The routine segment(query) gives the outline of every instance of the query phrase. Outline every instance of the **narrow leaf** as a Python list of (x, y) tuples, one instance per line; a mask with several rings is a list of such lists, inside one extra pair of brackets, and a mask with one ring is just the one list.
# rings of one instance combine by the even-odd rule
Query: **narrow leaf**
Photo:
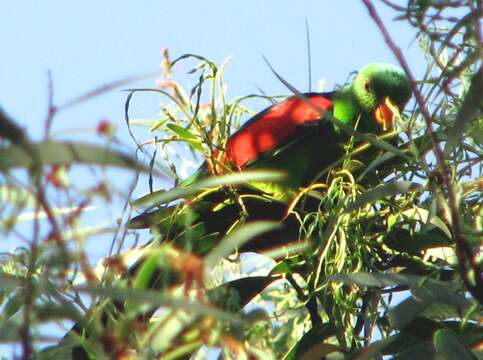
[(382, 288), (392, 286), (411, 285), (416, 283), (420, 278), (415, 276), (408, 275), (375, 273), (358, 272), (353, 274), (336, 274), (330, 277), (330, 281), (334, 281), (341, 282), (347, 285), (355, 285), (371, 287), (375, 287)]
[(283, 173), (274, 171), (245, 171), (219, 176), (211, 177), (197, 182), (189, 186), (179, 186), (168, 191), (162, 190), (156, 191), (146, 195), (136, 200), (131, 204), (135, 207), (138, 207), (147, 204), (151, 205), (151, 208), (157, 205), (170, 202), (182, 198), (195, 194), (201, 190), (226, 185), (235, 185), (252, 181), (269, 181), (273, 182), (280, 181), (286, 177)]
[(193, 314), (212, 316), (221, 320), (236, 321), (243, 321), (241, 317), (213, 307), (208, 305), (188, 300), (189, 299), (171, 297), (157, 291), (149, 290), (126, 289), (107, 286), (95, 286), (86, 285), (73, 287), (75, 291), (106, 297), (113, 300), (124, 301), (140, 304), (147, 304), (158, 307), (163, 306), (175, 309), (180, 309), (188, 311)]
[[(124, 154), (95, 145), (69, 142), (60, 142), (46, 141), (32, 144), (42, 165), (69, 165), (75, 163), (81, 163), (128, 168), (142, 171), (149, 172), (148, 168), (139, 163), (133, 158)], [(25, 151), (18, 147), (14, 146), (10, 146), (5, 148), (0, 149), (0, 170), (7, 170), (20, 167), (29, 168), (34, 164), (34, 160)]]
[[(270, 284), (275, 281), (282, 278), (279, 276), (252, 276), (250, 277), (242, 278), (225, 283), (213, 289), (209, 290), (208, 294), (211, 300), (217, 305), (223, 308), (227, 308), (231, 311), (239, 311)], [(236, 299), (232, 298), (229, 293), (231, 291), (235, 291), (237, 295)]]
[(404, 194), (410, 191), (416, 191), (421, 189), (422, 185), (408, 181), (403, 181), (399, 182), (393, 182), (381, 185), (371, 189), (357, 197), (353, 202), (349, 203), (346, 208), (345, 212), (350, 212), (355, 210), (367, 204), (392, 196), (399, 194)]
[(209, 269), (213, 268), (221, 259), (229, 255), (236, 249), (255, 237), (264, 233), (276, 229), (281, 225), (277, 222), (272, 222), (261, 221), (257, 222), (253, 222), (245, 224), (222, 239), (220, 243), (205, 257), (205, 266)]
[(170, 123), (166, 125), (166, 126), (175, 133), (182, 139), (189, 140), (195, 140), (197, 139), (195, 135), (194, 135), (188, 130), (178, 125), (171, 123)]
[(481, 110), (483, 107), (483, 64), (474, 76), (473, 76), (469, 90), (456, 117), (455, 123), (453, 128), (447, 130), (448, 138), (443, 152), (445, 156), (449, 155), (458, 143), (465, 129), (467, 123), (481, 114)]
[(427, 279), (426, 281), (412, 285), (411, 290), (412, 296), (402, 302), (394, 308), (389, 311), (388, 315), (389, 321), (394, 328), (403, 328), (417, 317), (424, 311), (429, 308), (440, 304), (444, 304), (459, 310), (464, 311), (471, 306), (471, 302), (460, 295), (456, 294), (450, 286), (444, 282)]
[(323, 341), (336, 334), (336, 329), (329, 322), (315, 327), (306, 332), (302, 337), (289, 351), (284, 357), (283, 360), (297, 360), (295, 359), (314, 360), (319, 359), (328, 354), (339, 350), (339, 347), (331, 344), (324, 343)]

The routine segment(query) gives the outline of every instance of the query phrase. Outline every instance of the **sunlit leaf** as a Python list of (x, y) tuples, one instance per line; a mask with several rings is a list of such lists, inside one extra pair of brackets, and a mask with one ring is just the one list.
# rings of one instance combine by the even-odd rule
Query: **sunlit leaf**
[(330, 281), (339, 281), (345, 284), (350, 285), (355, 285), (371, 287), (378, 287), (382, 288), (390, 286), (409, 285), (416, 283), (420, 278), (415, 276), (398, 274), (378, 273), (373, 273), (359, 272), (352, 274), (336, 274), (330, 277)]
[(446, 224), (437, 216), (431, 213), (427, 210), (423, 208), (419, 207), (414, 207), (401, 212), (401, 215), (406, 216), (410, 219), (413, 219), (421, 222), (425, 224), (431, 224), (443, 231), (446, 236), (450, 239), (452, 238), (451, 232)]
[(229, 255), (236, 249), (255, 237), (272, 230), (276, 229), (280, 226), (278, 222), (264, 222), (260, 221), (258, 222), (251, 222), (244, 225), (235, 230), (224, 238), (221, 241), (205, 258), (205, 265), (207, 269), (213, 268), (221, 259)]
[(165, 126), (177, 134), (181, 139), (190, 140), (197, 140), (196, 136), (191, 132), (188, 130), (180, 126), (173, 123), (170, 123)]
[(207, 178), (199, 181), (189, 186), (184, 187), (180, 186), (168, 191), (164, 190), (156, 191), (146, 195), (134, 201), (132, 205), (137, 207), (145, 205), (158, 204), (166, 203), (195, 194), (200, 191), (209, 188), (228, 185), (234, 185), (246, 183), (252, 181), (269, 181), (274, 182), (283, 180), (286, 176), (282, 173), (274, 171), (245, 171), (242, 172)]

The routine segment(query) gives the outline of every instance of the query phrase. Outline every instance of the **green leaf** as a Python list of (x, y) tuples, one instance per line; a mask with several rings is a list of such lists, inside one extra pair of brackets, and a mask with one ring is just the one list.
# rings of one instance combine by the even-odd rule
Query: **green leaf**
[(402, 181), (398, 182), (393, 182), (377, 186), (360, 195), (353, 201), (346, 206), (345, 212), (350, 212), (355, 210), (367, 204), (392, 196), (400, 194), (404, 194), (411, 191), (416, 191), (422, 189), (422, 185), (408, 181)]
[(257, 236), (280, 227), (280, 223), (276, 222), (259, 221), (257, 222), (251, 222), (243, 225), (222, 239), (220, 243), (206, 256), (204, 260), (206, 269), (210, 269), (217, 265), (222, 258), (224, 258), (233, 252), (236, 248), (240, 247), (247, 242)]
[[(357, 180), (358, 182), (362, 179), (374, 169), (378, 168), (380, 165), (390, 160), (395, 158), (396, 156), (394, 153), (390, 152), (386, 152), (381, 155), (382, 156), (377, 156), (369, 165), (365, 167), (364, 171), (358, 176)], [(405, 161), (407, 160), (401, 159), (401, 161)]]
[(400, 213), (400, 214), (409, 219), (418, 221), (424, 224), (429, 224), (433, 225), (438, 228), (446, 235), (448, 239), (452, 239), (452, 235), (446, 224), (437, 216), (431, 213), (427, 210), (420, 207), (413, 207), (406, 210)]
[[(472, 344), (481, 341), (483, 338), (483, 330), (475, 323), (469, 323), (463, 324), (462, 321), (451, 321), (439, 322), (427, 317), (417, 317), (410, 323), (401, 329), (401, 333), (410, 335), (421, 341), (432, 341), (437, 332), (441, 330), (446, 330), (451, 332), (461, 340), (464, 345)], [(441, 318), (441, 316), (435, 316), (435, 318)], [(460, 315), (456, 314), (453, 316), (456, 317)]]
[[(432, 354), (432, 346), (426, 342), (424, 342), (413, 336), (409, 334), (403, 333), (399, 333), (377, 341), (368, 346), (373, 347), (378, 350), (381, 354), (386, 355), (395, 355), (395, 358), (398, 358), (399, 354), (402, 354), (408, 350), (413, 351), (420, 351), (429, 350)], [(360, 359), (373, 359), (373, 357), (363, 357)]]
[(10, 291), (22, 285), (22, 279), (18, 277), (11, 274), (0, 271), (0, 290), (3, 291)]
[(447, 129), (448, 138), (443, 151), (445, 157), (449, 155), (457, 144), (465, 130), (466, 125), (473, 119), (480, 115), (483, 107), (483, 67), (480, 68), (473, 77), (468, 92), (465, 97), (462, 105), (457, 114), (454, 126), (453, 128)]
[[(42, 165), (69, 165), (75, 163), (80, 163), (109, 166), (128, 168), (148, 172), (151, 170), (140, 164), (133, 158), (124, 154), (96, 145), (68, 142), (59, 142), (47, 141), (33, 144), (32, 145)], [(20, 167), (29, 168), (35, 164), (33, 158), (20, 148), (15, 146), (9, 146), (0, 149), (0, 171)]]
[(305, 259), (300, 255), (296, 255), (284, 260), (280, 262), (271, 270), (270, 274), (274, 275), (277, 274), (282, 275), (282, 274), (302, 272), (307, 271), (306, 266)]
[(426, 359), (435, 359), (434, 350), (430, 342), (423, 342), (407, 348), (402, 351), (397, 353), (391, 360), (403, 360)]
[(235, 185), (245, 183), (252, 181), (262, 181), (275, 182), (283, 180), (285, 176), (283, 173), (275, 171), (244, 171), (220, 176), (216, 176), (204, 179), (189, 186), (179, 186), (168, 191), (162, 190), (156, 191), (146, 195), (136, 200), (131, 204), (135, 207), (139, 207), (148, 204), (152, 207), (157, 205), (166, 203), (195, 194), (204, 189), (227, 185)]
[(326, 355), (340, 350), (338, 346), (332, 344), (324, 343), (324, 340), (328, 339), (336, 334), (336, 329), (329, 322), (312, 328), (306, 333), (302, 337), (289, 351), (283, 358), (283, 360), (316, 360), (320, 359)]
[(16, 315), (23, 308), (25, 299), (25, 291), (18, 291), (13, 293), (9, 293), (7, 300), (2, 306), (2, 315), (4, 319), (8, 320)]
[(443, 304), (447, 304), (456, 308), (465, 309), (471, 307), (471, 301), (465, 298), (464, 295), (457, 294), (451, 284), (446, 282), (432, 280), (430, 279), (424, 282), (419, 283), (411, 287), (411, 291), (414, 297), (419, 299), (423, 299), (429, 302), (438, 302)]
[(353, 274), (337, 274), (330, 277), (330, 281), (339, 281), (349, 285), (354, 285), (384, 288), (384, 287), (405, 285), (410, 287), (412, 295), (390, 310), (388, 314), (389, 321), (392, 327), (401, 329), (410, 323), (417, 317), (425, 311), (441, 304), (444, 304), (456, 309), (465, 310), (471, 306), (471, 302), (463, 296), (456, 293), (453, 289), (450, 284), (444, 282), (416, 276), (397, 274), (385, 274), (360, 272)]
[(166, 127), (173, 131), (176, 134), (182, 139), (189, 140), (197, 140), (196, 136), (194, 135), (188, 130), (178, 125), (171, 123), (170, 123), (166, 125)]
[(451, 245), (451, 242), (447, 239), (435, 234), (427, 233), (416, 233), (412, 234), (409, 230), (401, 228), (393, 228), (384, 238), (384, 243), (392, 249), (402, 252), (406, 252), (413, 255), (417, 255), (421, 253), (421, 251), (431, 248)]
[(471, 360), (475, 359), (471, 352), (461, 343), (456, 335), (451, 331), (447, 329), (440, 329), (435, 332), (433, 341), (437, 353), (442, 355), (444, 359), (451, 360)]
[(180, 140), (187, 142), (196, 150), (201, 153), (203, 153), (203, 148), (201, 144), (201, 142), (193, 133), (186, 129), (178, 125), (171, 123), (165, 125), (171, 130), (178, 136)]
[(427, 281), (415, 284), (411, 286), (411, 296), (389, 311), (388, 316), (391, 326), (401, 329), (407, 325), (427, 309), (438, 304), (445, 304), (457, 309), (463, 311), (471, 306), (471, 302), (462, 296), (455, 293), (448, 284), (441, 282), (428, 279)]
[(411, 322), (422, 313), (425, 309), (431, 305), (429, 302), (417, 299), (413, 297), (409, 297), (403, 301), (394, 308), (389, 311), (388, 316), (389, 322), (392, 327), (401, 329), (407, 325)]
[(401, 328), (401, 332), (409, 334), (422, 341), (429, 341), (432, 339), (434, 332), (444, 327), (438, 322), (433, 320), (426, 317), (422, 317), (417, 317), (402, 329)]
[(299, 241), (290, 243), (286, 245), (273, 248), (269, 250), (263, 251), (263, 256), (274, 259), (274, 260), (278, 260), (282, 258), (294, 255), (299, 254), (311, 249), (311, 245), (309, 241), (305, 240), (306, 241)]
[(421, 278), (411, 275), (393, 274), (373, 273), (359, 272), (352, 274), (335, 274), (328, 279), (331, 281), (336, 281), (341, 282), (348, 285), (356, 285), (370, 287), (377, 287), (382, 288), (392, 286), (407, 285), (411, 285), (417, 282)]
[[(0, 219), (0, 228), (6, 228), (13, 225), (22, 222), (26, 222), (41, 219), (47, 218), (47, 213), (44, 211), (35, 211), (31, 212), (25, 212), (18, 215), (12, 218), (8, 218), (4, 220)], [(83, 213), (97, 209), (93, 206), (87, 206), (79, 210), (79, 207), (61, 208), (52, 208), (51, 213), (55, 216), (59, 216), (72, 213)], [(81, 235), (81, 228), (75, 231), (66, 232), (63, 236), (64, 239), (71, 239), (74, 234), (78, 236)]]
[(33, 207), (35, 203), (36, 199), (32, 192), (27, 189), (16, 186), (10, 185), (4, 185), (0, 187), (0, 202), (4, 203), (8, 203), (13, 205), (16, 207), (30, 206)]
[(165, 306), (174, 309), (179, 309), (188, 311), (193, 314), (211, 316), (221, 320), (236, 321), (243, 321), (240, 316), (197, 302), (192, 301), (184, 298), (171, 297), (157, 291), (149, 290), (127, 289), (108, 286), (98, 286), (85, 285), (73, 287), (73, 290), (80, 292), (109, 298), (113, 300), (124, 301), (140, 304), (145, 304), (157, 307)]
[(53, 302), (49, 302), (45, 304), (41, 304), (36, 307), (36, 314), (37, 318), (41, 321), (57, 320), (62, 319), (76, 319), (79, 317), (79, 313), (77, 309), (69, 304), (65, 304), (60, 305)]
[(34, 359), (38, 360), (66, 359), (73, 358), (72, 354), (72, 350), (77, 346), (79, 346), (80, 342), (74, 341), (69, 341), (65, 340), (62, 344), (58, 344), (54, 345), (44, 348), (38, 353), (36, 355)]
[(17, 317), (13, 319), (5, 321), (0, 323), (0, 343), (3, 343), (14, 342), (18, 341), (18, 335), (22, 326), (22, 322), (21, 317)]
[(252, 276), (231, 281), (223, 284), (213, 289), (209, 290), (208, 295), (213, 302), (224, 309), (231, 311), (238, 311), (251, 301), (256, 296), (264, 290), (269, 285), (273, 282), (282, 279), (278, 276)]

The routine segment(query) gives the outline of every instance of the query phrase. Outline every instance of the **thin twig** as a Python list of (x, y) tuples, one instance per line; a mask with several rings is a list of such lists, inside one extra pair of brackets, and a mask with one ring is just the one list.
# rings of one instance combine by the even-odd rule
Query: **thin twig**
[(53, 120), (56, 113), (58, 109), (54, 104), (54, 92), (52, 74), (50, 70), (48, 70), (47, 75), (47, 82), (48, 102), (48, 106), (47, 117), (45, 123), (44, 140), (47, 140), (49, 136)]
[(317, 296), (311, 296), (307, 302), (307, 297), (303, 291), (297, 283), (291, 274), (286, 275), (287, 280), (292, 286), (296, 292), (298, 299), (302, 302), (306, 302), (305, 305), (309, 313), (312, 324), (313, 327), (317, 326), (323, 323), (317, 308)]
[[(36, 215), (33, 225), (33, 233), (29, 259), (28, 270), (25, 280), (25, 293), (23, 315), (23, 325), (20, 330), (20, 334), (23, 353), (21, 358), (24, 360), (30, 359), (33, 351), (32, 344), (32, 340), (30, 330), (30, 313), (34, 296), (33, 295), (34, 290), (33, 279), (35, 264), (37, 260), (39, 231), (39, 217)], [(35, 213), (38, 214), (40, 207), (39, 202), (36, 202)]]
[(63, 110), (64, 109), (74, 106), (98, 96), (115, 89), (126, 85), (135, 82), (147, 79), (156, 77), (158, 74), (158, 72), (152, 72), (144, 74), (137, 75), (114, 81), (100, 86), (80, 96), (70, 100), (63, 104), (61, 104), (58, 108)]
[(308, 80), (308, 91), (311, 92), (312, 80), (312, 74), (311, 53), (311, 46), (310, 37), (309, 24), (307, 19), (305, 19), (306, 35), (307, 52)]

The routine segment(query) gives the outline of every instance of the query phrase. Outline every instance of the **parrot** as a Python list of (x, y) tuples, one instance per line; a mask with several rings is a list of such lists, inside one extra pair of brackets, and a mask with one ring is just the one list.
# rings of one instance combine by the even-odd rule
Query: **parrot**
[[(306, 93), (301, 96), (294, 95), (265, 109), (248, 120), (241, 128), (228, 138), (224, 150), (215, 152), (214, 160), (204, 162), (195, 173), (180, 184), (181, 187), (191, 185), (209, 175), (222, 173), (227, 167), (233, 171), (260, 169), (281, 171), (287, 175), (281, 184), (258, 183), (253, 187), (238, 187), (238, 195), (245, 195), (244, 204), (250, 220), (279, 220), (285, 217), (287, 205), (299, 189), (315, 181), (320, 173), (344, 157), (346, 144), (350, 141), (350, 136), (323, 117), (325, 113), (364, 134), (381, 135), (392, 130), (395, 110), (401, 112), (411, 96), (410, 82), (402, 69), (392, 64), (372, 63), (363, 67), (356, 75), (351, 83), (335, 91), (322, 93)], [(190, 212), (197, 217), (195, 221), (204, 227), (204, 233), (222, 235), (229, 229), (240, 210), (233, 199), (232, 206), (227, 206), (227, 193), (214, 192), (195, 202), (190, 202)], [(173, 238), (184, 229), (173, 225), (170, 216), (175, 207), (171, 206), (140, 214), (127, 223), (130, 229), (142, 229), (160, 225), (169, 218), (169, 229), (160, 230), (168, 233), (167, 237)], [(286, 228), (297, 227), (291, 218), (285, 218), (285, 224), (278, 232), (280, 236), (270, 236), (270, 241), (261, 241), (255, 238), (240, 250), (257, 252), (273, 248), (286, 243), (288, 237), (293, 237), (293, 232), (287, 232)], [(371, 150), (358, 158), (363, 163), (369, 161)], [(260, 201), (268, 194), (271, 201)], [(225, 204), (221, 209), (213, 204)]]
[[(179, 187), (187, 187), (206, 177), (230, 172), (258, 169), (281, 171), (287, 175), (281, 183), (271, 184), (256, 183), (238, 186), (234, 189), (226, 187), (196, 195), (179, 204), (169, 205), (145, 212), (131, 219), (126, 226), (130, 229), (151, 228), (155, 234), (161, 234), (161, 239), (168, 239), (176, 246), (199, 256), (205, 255), (236, 225), (241, 215), (240, 200), (243, 204), (244, 221), (270, 220), (280, 222), (281, 227), (253, 238), (239, 248), (240, 252), (260, 252), (281, 246), (297, 239), (300, 224), (295, 216), (289, 216), (287, 210), (292, 200), (299, 190), (317, 181), (322, 172), (345, 157), (347, 144), (354, 139), (343, 130), (339, 123), (327, 120), (327, 115), (363, 134), (381, 135), (393, 130), (395, 111), (401, 112), (411, 97), (411, 85), (404, 71), (395, 65), (380, 63), (372, 63), (365, 66), (358, 72), (350, 83), (334, 91), (321, 93), (311, 92), (292, 96), (270, 106), (252, 117), (226, 140), (223, 148), (214, 152), (213, 159), (205, 161), (193, 175), (182, 181)], [(145, 286), (150, 289), (163, 288), (162, 279), (167, 278), (160, 271), (153, 271)], [(142, 257), (128, 269), (128, 278), (134, 278), (144, 265), (146, 259)], [(363, 164), (375, 155), (373, 148), (358, 158)], [(82, 348), (77, 346), (75, 358), (88, 358)], [(117, 303), (116, 308), (122, 312), (123, 304)], [(79, 324), (74, 331), (79, 334), (82, 328)]]

